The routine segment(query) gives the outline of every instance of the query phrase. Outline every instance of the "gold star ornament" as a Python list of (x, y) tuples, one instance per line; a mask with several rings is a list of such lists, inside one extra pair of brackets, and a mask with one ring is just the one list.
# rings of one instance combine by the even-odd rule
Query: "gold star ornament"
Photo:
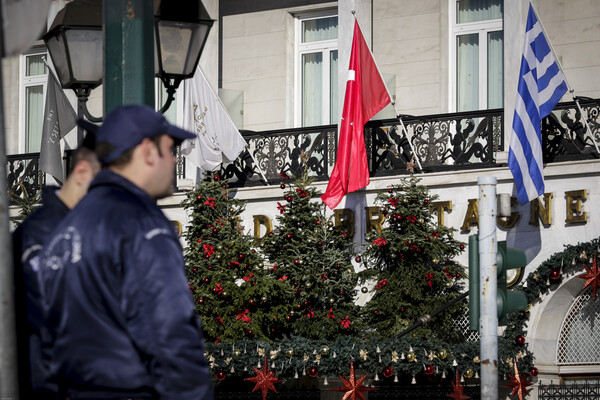
[(263, 367), (262, 371), (253, 366), (253, 368), (257, 376), (249, 378), (244, 379), (248, 381), (255, 382), (256, 384), (252, 391), (253, 392), (259, 389), (262, 391), (263, 400), (267, 400), (266, 399), (269, 389), (277, 393), (277, 391), (274, 386), (274, 384), (282, 381), (275, 377), (273, 371), (269, 371), (268, 366), (267, 360), (267, 356), (265, 356)]
[(345, 386), (343, 387), (328, 389), (334, 391), (344, 392), (343, 400), (348, 400), (346, 399), (354, 400), (358, 399), (365, 400), (365, 398), (362, 394), (362, 392), (377, 390), (377, 388), (366, 387), (362, 385), (367, 375), (364, 375), (356, 381), (355, 377), (355, 373), (354, 369), (353, 362), (351, 362), (351, 366), (350, 375), (349, 379), (346, 379), (340, 375), (340, 377)]

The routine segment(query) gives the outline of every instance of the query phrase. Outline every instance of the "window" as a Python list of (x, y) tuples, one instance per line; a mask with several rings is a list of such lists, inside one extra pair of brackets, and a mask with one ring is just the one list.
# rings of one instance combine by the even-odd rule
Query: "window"
[(337, 123), (338, 116), (337, 111), (338, 85), (337, 81), (338, 57), (338, 15), (321, 13), (317, 15), (306, 15), (297, 18), (296, 39), (297, 46), (296, 93), (298, 93), (296, 105), (296, 125), (305, 126), (311, 126)]
[(46, 57), (46, 51), (43, 52), (33, 53), (22, 56), (22, 85), (23, 95), (22, 114), (23, 118), (22, 123), (24, 127), (25, 152), (27, 153), (40, 151), (45, 102), (45, 94), (47, 79), (47, 68), (44, 61)]
[(451, 70), (455, 78), (451, 80), (453, 84), (453, 95), (451, 101), (456, 111), (465, 111), (503, 107), (503, 0), (451, 0), (452, 36), (453, 53), (455, 58)]

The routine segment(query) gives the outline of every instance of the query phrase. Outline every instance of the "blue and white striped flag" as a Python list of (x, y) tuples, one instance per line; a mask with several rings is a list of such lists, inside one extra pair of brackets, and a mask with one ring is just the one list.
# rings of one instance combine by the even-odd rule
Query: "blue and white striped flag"
[(541, 131), (541, 120), (548, 115), (567, 91), (567, 83), (555, 58), (542, 28), (541, 24), (538, 20), (530, 3), (525, 34), (525, 42), (521, 64), (516, 103), (509, 149), (508, 165), (514, 178), (519, 200), (522, 205), (538, 197), (544, 193), (543, 165)]

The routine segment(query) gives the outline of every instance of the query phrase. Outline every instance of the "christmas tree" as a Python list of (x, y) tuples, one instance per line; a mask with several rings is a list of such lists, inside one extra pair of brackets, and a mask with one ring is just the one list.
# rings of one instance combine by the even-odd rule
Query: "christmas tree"
[(274, 271), (265, 268), (263, 257), (255, 248), (253, 238), (244, 234), (239, 217), (245, 207), (244, 202), (231, 196), (228, 190), (227, 182), (219, 180), (218, 175), (214, 175), (201, 182), (195, 190), (189, 192), (181, 205), (190, 213), (189, 224), (184, 235), (188, 245), (185, 250), (186, 270), (190, 289), (196, 302), (196, 310), (202, 318), (204, 336), (207, 341), (228, 342), (247, 337), (254, 337), (260, 340), (271, 340), (279, 337), (288, 330), (289, 322), (285, 319), (292, 313), (292, 305), (288, 300), (292, 292), (289, 282), (273, 278)]
[[(437, 218), (432, 212), (431, 205), (438, 196), (430, 195), (427, 188), (419, 184), (419, 179), (413, 176), (402, 180), (401, 184), (389, 186), (387, 193), (379, 193), (375, 201), (386, 221), (382, 229), (369, 231), (366, 235), (367, 245), (362, 258), (367, 268), (360, 273), (363, 293), (371, 292), (373, 297), (362, 310), (364, 319), (374, 335), (387, 338), (398, 334), (424, 317), (458, 297), (461, 293), (463, 268), (451, 260), (464, 249), (464, 244), (452, 238), (455, 229), (437, 225)], [(435, 337), (452, 343), (459, 339), (458, 332), (453, 326), (453, 321), (465, 315), (465, 305), (459, 303), (438, 315), (428, 324), (423, 325), (410, 333), (420, 338)]]
[(320, 195), (305, 172), (302, 176), (294, 180), (283, 174), (281, 187), (284, 191), (284, 203), (278, 203), (277, 227), (262, 240), (261, 248), (272, 265), (272, 271), (278, 279), (290, 282), (293, 288), (293, 294), (287, 301), (295, 306), (294, 313), (290, 315), (292, 324), (290, 334), (302, 336), (306, 338), (328, 340), (343, 335), (354, 334), (360, 324), (357, 318), (359, 309), (354, 303), (356, 291), (357, 277), (350, 260), (354, 257), (352, 243), (345, 233), (335, 228), (333, 222), (325, 216), (325, 206), (321, 201), (316, 199)]

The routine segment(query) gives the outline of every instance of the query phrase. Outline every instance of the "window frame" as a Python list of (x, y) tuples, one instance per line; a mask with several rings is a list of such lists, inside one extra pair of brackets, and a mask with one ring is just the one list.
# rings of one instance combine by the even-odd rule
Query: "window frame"
[[(330, 89), (331, 85), (330, 64), (331, 51), (338, 51), (339, 58), (339, 38), (306, 43), (302, 43), (302, 22), (309, 20), (333, 17), (338, 17), (338, 13), (336, 9), (325, 9), (321, 10), (299, 13), (294, 15), (294, 77), (294, 127), (303, 127), (303, 87), (302, 74), (303, 76), (302, 55), (307, 54), (316, 53), (320, 51), (323, 55), (323, 67), (322, 98), (328, 101), (323, 101), (321, 125), (329, 125), (331, 116), (330, 111), (331, 106)], [(332, 83), (337, 86), (337, 82)]]
[(38, 86), (42, 85), (42, 95), (44, 105), (41, 112), (43, 117), (45, 110), (45, 102), (47, 90), (48, 76), (48, 66), (45, 67), (46, 74), (31, 76), (27, 76), (27, 57), (42, 55), (48, 63), (48, 53), (46, 47), (35, 47), (23, 53), (19, 57), (19, 107), (18, 130), (19, 134), (18, 145), (18, 150), (21, 154), (27, 152), (27, 131), (26, 133), (27, 120), (26, 109), (27, 111), (26, 98), (26, 92), (28, 87)]
[(457, 41), (458, 36), (473, 34), (478, 34), (479, 49), (478, 70), (478, 85), (479, 91), (478, 110), (483, 110), (488, 109), (488, 34), (493, 32), (504, 31), (503, 27), (504, 15), (502, 19), (487, 20), (464, 23), (457, 23), (456, 9), (458, 0), (449, 0), (449, 19), (450, 33), (449, 42), (450, 54), (449, 77), (450, 86), (448, 103), (452, 112), (458, 112), (458, 101), (457, 97), (458, 93), (457, 58), (458, 54)]

